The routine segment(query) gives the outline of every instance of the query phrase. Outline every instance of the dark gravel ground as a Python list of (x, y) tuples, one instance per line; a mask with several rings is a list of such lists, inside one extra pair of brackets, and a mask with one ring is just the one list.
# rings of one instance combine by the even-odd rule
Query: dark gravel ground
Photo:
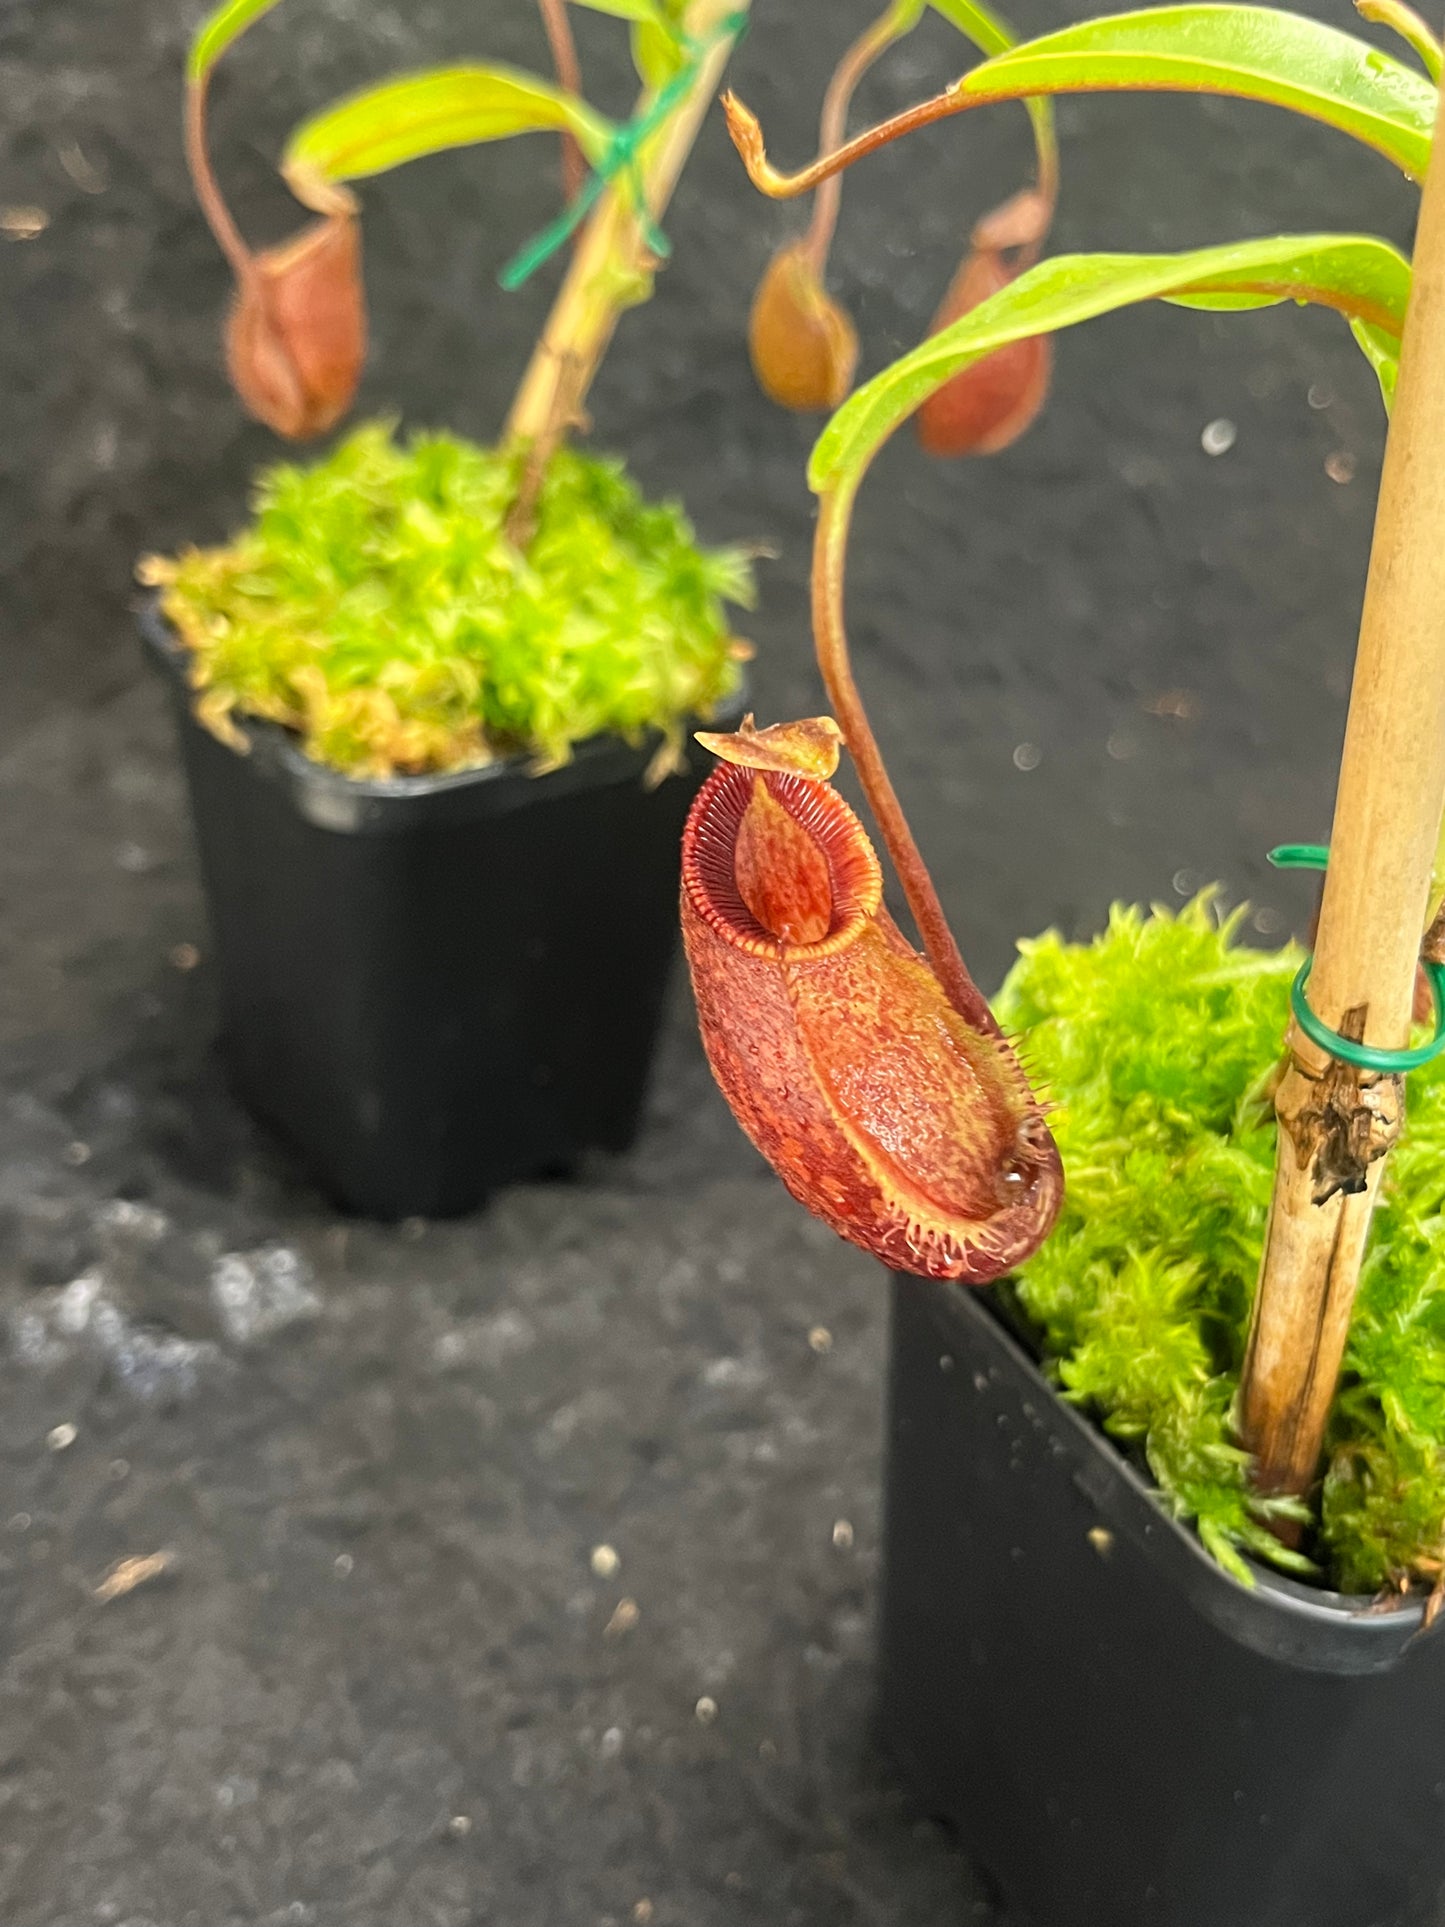
[[(517, 1188), (476, 1221), (383, 1229), (341, 1222), (231, 1104), (213, 1052), (207, 940), (171, 745), (126, 618), (136, 552), (225, 531), (270, 440), (239, 421), (216, 368), (224, 273), (187, 197), (174, 122), (190, 0), (14, 0), (0, 12), (0, 209), (39, 209), (44, 231), (0, 242), (0, 823), (0, 1307), (10, 1338), (0, 1373), (0, 1566), (8, 1655), (0, 1690), (0, 1918), (7, 1927), (259, 1923), (706, 1927), (719, 1921), (931, 1927), (991, 1917), (968, 1867), (898, 1785), (871, 1732), (883, 1295), (875, 1270), (797, 1212), (738, 1135), (707, 1078), (680, 987), (638, 1152), (571, 1185)], [(852, 600), (861, 679), (976, 971), (996, 979), (1019, 931), (1095, 928), (1113, 897), (1178, 899), (1207, 878), (1254, 900), (1256, 933), (1281, 934), (1303, 905), (1262, 863), (1272, 841), (1325, 834), (1382, 432), (1374, 383), (1337, 320), (1314, 313), (1212, 317), (1159, 308), (1063, 340), (1052, 409), (1026, 441), (992, 465), (930, 468), (905, 441), (885, 456), (860, 518)], [(770, 246), (798, 220), (753, 198), (713, 117), (669, 222), (677, 257), (650, 309), (629, 318), (595, 395), (597, 439), (628, 451), (649, 487), (683, 492), (707, 536), (768, 539), (756, 682), (765, 718), (818, 707), (804, 636), (809, 425), (778, 416), (755, 393), (740, 340), (747, 300)], [(1060, 246), (1183, 246), (1288, 225), (1407, 233), (1412, 196), (1381, 162), (1329, 134), (1247, 106), (1120, 99), (1067, 105)], [(548, 290), (498, 297), (495, 267), (546, 215), (538, 148), (420, 163), (366, 191), (376, 348), (365, 403), (483, 435), (495, 429)], [(534, 61), (539, 40), (527, 6), (289, 0), (231, 62), (219, 88), (220, 162), (251, 232), (285, 231), (267, 160), (302, 109), (385, 65), (489, 51)], [(1016, 110), (939, 129), (857, 173), (845, 211), (834, 281), (859, 318), (869, 368), (920, 333), (974, 214), (1017, 182), (1027, 140)], [(762, 0), (734, 73), (786, 156), (800, 156), (831, 55), (869, 10), (854, 0)], [(927, 28), (868, 87), (867, 109), (901, 105), (958, 64), (944, 30)], [(96, 1597), (115, 1561), (165, 1551), (168, 1570), (123, 1598)], [(1228, 453), (1207, 456), (1200, 433), (1217, 419), (1236, 425)], [(1029, 0), (1022, 25), (1054, 25), (1069, 9)], [(598, 88), (617, 98), (622, 72), (607, 53)]]

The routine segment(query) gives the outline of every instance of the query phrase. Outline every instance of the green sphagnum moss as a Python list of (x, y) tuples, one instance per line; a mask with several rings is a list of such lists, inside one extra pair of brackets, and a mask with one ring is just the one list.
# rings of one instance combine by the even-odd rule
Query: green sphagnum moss
[(1204, 1544), (1224, 1566), (1247, 1579), (1242, 1551), (1284, 1567), (1320, 1571), (1326, 1582), (1351, 1593), (1437, 1582), (1445, 1549), (1445, 1065), (1411, 1075), (1406, 1135), (1392, 1156), (1365, 1269), (1328, 1444), (1325, 1480), (1304, 1544), (1314, 1560), (1286, 1552), (1268, 1528), (1269, 1505), (1250, 1494), (1230, 1424), (1271, 1186), (1275, 1127), (1267, 1095), (1288, 1019), (1288, 988), (1301, 952), (1257, 952), (1235, 944), (1242, 911), (1221, 919), (1209, 891), (1176, 915), (1115, 907), (1106, 932), (1090, 945), (1068, 945), (1054, 932), (1026, 944), (995, 1005), (1002, 1023), (1024, 1036), (1036, 1078), (1059, 1106), (1054, 1121), (1069, 1192), (1056, 1232), (1010, 1288), (1065, 1396), (1094, 1411), (1111, 1434), (1142, 1454), (1170, 1511), (1194, 1522)]
[(385, 425), (369, 425), (350, 435), (316, 466), (275, 466), (260, 478), (253, 522), (228, 546), (148, 562), (146, 579), (163, 586), (162, 607), (191, 650), (200, 717), (220, 736), (234, 738), (233, 715), (266, 718), (298, 731), (307, 755), (355, 777), (451, 770), (522, 752), (546, 766), (566, 759), (572, 744), (604, 731), (635, 738), (658, 728), (675, 748), (687, 716), (706, 716), (737, 686), (740, 646), (730, 631), (724, 604), (751, 604), (751, 569), (742, 551), (702, 551), (679, 508), (645, 502), (619, 464), (563, 448), (552, 458), (541, 490), (535, 538), (524, 555), (507, 540), (503, 523), (517, 492), (519, 458), (439, 434), (418, 434), (403, 448)]

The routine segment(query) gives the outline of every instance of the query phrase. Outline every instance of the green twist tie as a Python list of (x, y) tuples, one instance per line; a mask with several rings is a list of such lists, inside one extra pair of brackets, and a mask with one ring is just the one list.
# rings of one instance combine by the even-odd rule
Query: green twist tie
[[(1323, 1022), (1310, 1006), (1305, 995), (1313, 958), (1307, 956), (1291, 985), (1290, 1000), (1293, 1017), (1305, 1035), (1331, 1055), (1360, 1069), (1396, 1075), (1420, 1068), (1445, 1051), (1445, 965), (1422, 959), (1422, 965), (1430, 982), (1434, 1007), (1434, 1036), (1419, 1046), (1392, 1051), (1349, 1040)], [(1269, 852), (1268, 861), (1277, 868), (1326, 870), (1329, 852), (1326, 846), (1296, 844), (1280, 846)]]
[(667, 261), (671, 252), (669, 241), (648, 208), (639, 157), (642, 146), (660, 128), (689, 91), (705, 58), (720, 42), (741, 40), (749, 21), (745, 9), (728, 14), (702, 43), (685, 36), (686, 63), (660, 91), (647, 111), (616, 128), (572, 204), (512, 257), (498, 275), (504, 291), (515, 292), (573, 236), (607, 187), (620, 177), (627, 179), (643, 244), (658, 260)]

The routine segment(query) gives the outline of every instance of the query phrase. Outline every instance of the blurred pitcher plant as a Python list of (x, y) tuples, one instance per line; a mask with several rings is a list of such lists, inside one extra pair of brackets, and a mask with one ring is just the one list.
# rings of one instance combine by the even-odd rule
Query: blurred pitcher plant
[(505, 439), (531, 451), (511, 526), (525, 542), (545, 463), (570, 428), (583, 425), (585, 396), (622, 311), (645, 300), (669, 248), (659, 223), (733, 46), (746, 25), (749, 0), (570, 0), (626, 23), (641, 90), (630, 118), (617, 122), (586, 103), (565, 0), (537, 0), (556, 74), (555, 81), (503, 65), (470, 64), (422, 70), (381, 81), (331, 105), (293, 131), (281, 158), (281, 172), (297, 200), (317, 217), (288, 242), (256, 252), (242, 236), (216, 182), (207, 141), (208, 90), (216, 63), (237, 38), (280, 0), (228, 0), (200, 27), (187, 68), (186, 152), (199, 203), (234, 276), (235, 292), (226, 330), (226, 361), (234, 388), (247, 410), (282, 436), (302, 441), (326, 433), (350, 408), (365, 362), (367, 326), (361, 271), (360, 206), (350, 184), (425, 155), (534, 132), (550, 132), (562, 138), (561, 212), (503, 268), (502, 285), (513, 289), (554, 254), (573, 244), (567, 274), (510, 412)]
[[(758, 383), (775, 403), (799, 412), (824, 412), (838, 407), (851, 389), (860, 346), (853, 320), (826, 288), (828, 260), (840, 210), (841, 178), (837, 171), (819, 179), (808, 232), (778, 249), (759, 284), (750, 317), (749, 348)], [(929, 403), (919, 418), (919, 437), (927, 452), (940, 456), (994, 453), (1018, 438), (1035, 418), (1047, 393), (1051, 354), (1046, 335), (1001, 349), (985, 363), (962, 373)], [(1058, 195), (1057, 145), (1050, 102), (1026, 99), (1036, 154), (1036, 181), (975, 222), (964, 257), (941, 299), (930, 334), (959, 318), (1036, 261), (1046, 238)], [(820, 115), (820, 150), (827, 154), (841, 147), (854, 91), (876, 60), (916, 28), (931, 7), (987, 56), (1012, 48), (1014, 37), (1001, 18), (973, 0), (893, 0), (844, 53), (829, 83)]]

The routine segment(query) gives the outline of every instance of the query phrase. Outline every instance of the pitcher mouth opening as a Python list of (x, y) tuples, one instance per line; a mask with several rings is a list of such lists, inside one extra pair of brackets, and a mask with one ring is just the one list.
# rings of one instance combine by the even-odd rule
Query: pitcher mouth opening
[[(846, 801), (828, 783), (801, 776), (721, 763), (695, 800), (683, 838), (682, 888), (695, 911), (725, 942), (751, 956), (801, 963), (826, 958), (853, 943), (882, 906), (882, 878), (878, 861), (860, 822)], [(813, 942), (785, 942), (764, 925), (744, 899), (737, 872), (737, 840), (758, 783), (806, 835), (825, 864), (831, 889), (831, 911), (826, 933)]]

